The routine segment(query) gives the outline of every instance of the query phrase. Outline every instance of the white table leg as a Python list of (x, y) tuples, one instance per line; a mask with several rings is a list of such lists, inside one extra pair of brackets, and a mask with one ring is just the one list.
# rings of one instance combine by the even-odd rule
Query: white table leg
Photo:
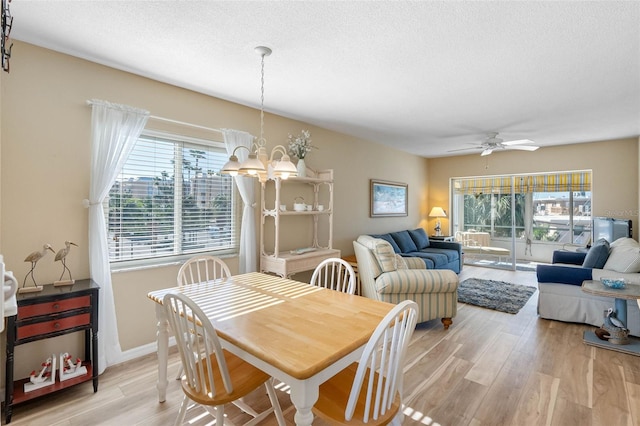
[(296, 413), (294, 417), (295, 423), (298, 426), (312, 426), (314, 416), (311, 409), (318, 399), (319, 393), (319, 385), (311, 383), (311, 379), (305, 382), (298, 382), (290, 384), (290, 398), (296, 409)]
[(166, 399), (166, 390), (168, 386), (167, 370), (168, 366), (168, 349), (169, 329), (169, 325), (163, 305), (159, 304), (156, 304), (157, 332), (157, 343), (158, 365), (158, 380), (157, 385), (159, 402), (164, 402)]

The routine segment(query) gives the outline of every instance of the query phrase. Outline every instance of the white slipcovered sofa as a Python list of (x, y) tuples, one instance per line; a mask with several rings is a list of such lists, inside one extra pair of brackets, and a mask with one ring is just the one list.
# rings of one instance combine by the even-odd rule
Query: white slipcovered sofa
[[(589, 267), (586, 260), (587, 253), (580, 253), (555, 251), (552, 265), (538, 265), (537, 272), (539, 294), (538, 303), (538, 313), (541, 318), (570, 322), (588, 324), (598, 327), (603, 324), (604, 311), (614, 307), (614, 298), (593, 295), (582, 291), (581, 286), (583, 280), (599, 280), (603, 278), (623, 278), (631, 285), (640, 285), (640, 243), (630, 238), (622, 238), (611, 243), (609, 252), (601, 267)], [(627, 303), (627, 326), (631, 335), (640, 336), (640, 311), (637, 301), (629, 299)]]
[(396, 255), (390, 243), (385, 240), (365, 235), (361, 235), (353, 244), (358, 265), (358, 272), (361, 284), (362, 295), (369, 298), (396, 304), (404, 300), (414, 300), (419, 306), (418, 323), (434, 319), (440, 318), (446, 330), (457, 313), (457, 301), (458, 275), (449, 269), (426, 269), (425, 261), (416, 257), (404, 257)]

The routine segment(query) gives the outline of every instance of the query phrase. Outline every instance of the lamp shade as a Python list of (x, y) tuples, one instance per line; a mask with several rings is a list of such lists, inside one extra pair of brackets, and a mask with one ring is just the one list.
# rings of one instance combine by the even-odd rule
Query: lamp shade
[(276, 162), (274, 169), (274, 174), (276, 177), (280, 177), (284, 179), (288, 177), (297, 175), (297, 169), (295, 165), (290, 161), (289, 155), (284, 155), (281, 160)]
[(221, 174), (228, 174), (232, 176), (237, 176), (240, 168), (240, 164), (237, 157), (235, 155), (231, 155), (228, 162), (225, 164), (221, 170)]
[[(292, 177), (297, 175), (297, 169), (295, 165), (291, 162), (286, 150), (283, 145), (278, 145), (273, 148), (269, 162), (269, 166), (273, 168), (272, 173), (274, 177), (279, 177), (283, 179), (287, 179), (288, 177)], [(274, 155), (279, 152), (282, 156), (279, 161), (274, 160)]]
[(256, 175), (260, 172), (266, 172), (264, 165), (258, 160), (256, 154), (251, 153), (248, 157), (248, 159), (243, 162), (240, 167), (239, 172), (241, 174)]
[(433, 207), (430, 212), (429, 215), (429, 217), (445, 217), (447, 216), (445, 211), (440, 207)]

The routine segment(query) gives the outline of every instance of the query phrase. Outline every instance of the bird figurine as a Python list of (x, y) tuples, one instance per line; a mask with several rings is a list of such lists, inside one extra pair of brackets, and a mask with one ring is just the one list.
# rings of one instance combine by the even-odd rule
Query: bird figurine
[[(24, 261), (31, 263), (31, 267), (30, 271), (26, 274), (23, 281), (23, 285), (19, 292), (41, 291), (43, 287), (38, 285), (34, 277), (34, 272), (37, 262), (41, 259), (46, 255), (48, 251), (55, 253), (53, 249), (50, 244), (44, 244), (42, 250), (33, 252), (26, 257)], [(34, 288), (26, 288), (26, 281), (30, 274), (32, 280), (34, 284)]]
[[(69, 269), (66, 265), (66, 256), (69, 254), (71, 246), (72, 245), (77, 247), (77, 244), (67, 240), (65, 243), (65, 247), (61, 249), (57, 252), (55, 257), (55, 261), (61, 261), (63, 268), (59, 281), (54, 282), (54, 285), (69, 285), (75, 282), (72, 278), (71, 273)], [(69, 280), (62, 280), (63, 277), (66, 271), (69, 275)]]
[(603, 328), (609, 333), (608, 342), (615, 345), (625, 345), (629, 343), (628, 335), (629, 331), (621, 320), (616, 317), (616, 312), (614, 312), (613, 308), (609, 308), (605, 313)]
[(613, 308), (609, 308), (606, 312), (605, 319), (605, 323), (608, 325), (619, 328), (623, 329), (627, 329), (624, 323), (617, 318)]

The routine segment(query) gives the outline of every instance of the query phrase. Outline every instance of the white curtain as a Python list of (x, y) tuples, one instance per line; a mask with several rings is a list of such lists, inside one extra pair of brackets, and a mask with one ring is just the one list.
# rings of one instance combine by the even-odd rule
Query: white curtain
[[(256, 204), (255, 197), (255, 178), (240, 176), (236, 176), (234, 179), (243, 201), (243, 211), (240, 235), (239, 272), (244, 273), (257, 271), (255, 211)], [(250, 150), (255, 137), (246, 132), (228, 129), (223, 129), (224, 139), (227, 152), (230, 156), (237, 146), (244, 146)], [(241, 149), (235, 153), (241, 163), (247, 158), (249, 151)]]
[(525, 232), (525, 257), (528, 251), (528, 255), (532, 256), (533, 224), (534, 218), (533, 209), (534, 211), (533, 202), (533, 193), (529, 192), (524, 194), (525, 198), (524, 224)]
[(150, 116), (148, 111), (98, 100), (91, 100), (92, 110), (92, 131), (91, 178), (89, 199), (84, 201), (85, 206), (89, 208), (89, 257), (91, 278), (100, 286), (99, 297), (99, 351), (98, 368), (99, 374), (103, 373), (107, 366), (120, 362), (122, 354), (118, 336), (114, 299), (111, 278), (104, 211), (102, 205), (108, 194), (110, 189)]

